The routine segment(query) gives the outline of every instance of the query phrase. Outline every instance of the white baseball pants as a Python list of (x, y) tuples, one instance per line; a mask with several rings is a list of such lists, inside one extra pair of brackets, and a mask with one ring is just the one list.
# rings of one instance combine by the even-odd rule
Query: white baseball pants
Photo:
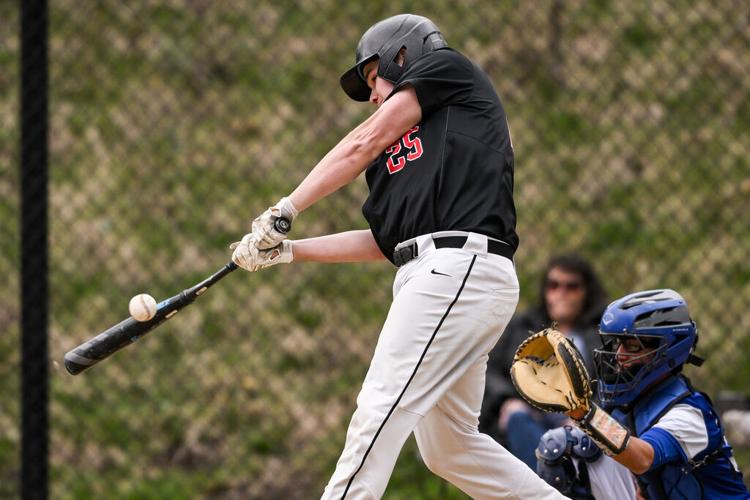
[[(514, 312), (518, 299), (519, 287), (513, 263), (507, 258), (487, 253), (487, 237), (474, 233), (441, 232), (417, 237), (418, 256), (398, 269), (393, 288), (393, 302), (382, 330), (348, 430), (344, 449), (322, 499), (377, 499), (382, 496), (401, 449), (410, 432), (414, 432), (422, 458), (429, 469), (476, 499), (556, 499), (565, 498), (491, 438), (478, 432), (478, 420), (483, 394), (488, 353), (497, 341)], [(469, 235), (463, 248), (435, 248), (431, 237)], [(399, 248), (414, 241), (400, 243)]]

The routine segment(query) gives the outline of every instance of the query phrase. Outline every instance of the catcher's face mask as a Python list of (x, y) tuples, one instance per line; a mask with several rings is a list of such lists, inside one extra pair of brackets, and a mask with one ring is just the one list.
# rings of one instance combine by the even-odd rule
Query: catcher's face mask
[(612, 348), (615, 348), (615, 359), (622, 370), (626, 370), (647, 364), (655, 357), (655, 351), (658, 347), (659, 343), (659, 339), (649, 339), (635, 335), (634, 338), (624, 338), (620, 337), (615, 339)]
[(668, 346), (658, 337), (650, 337), (636, 334), (614, 335), (601, 334), (603, 348), (593, 350), (599, 383), (599, 395), (603, 404), (608, 405), (622, 405), (627, 404), (633, 400), (650, 385), (657, 380), (650, 376), (664, 361)]

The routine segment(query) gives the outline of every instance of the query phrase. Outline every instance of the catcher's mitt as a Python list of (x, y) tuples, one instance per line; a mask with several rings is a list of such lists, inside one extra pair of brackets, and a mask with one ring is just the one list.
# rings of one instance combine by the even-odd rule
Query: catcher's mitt
[(517, 349), (511, 369), (512, 381), (523, 398), (535, 407), (548, 412), (570, 412), (577, 410), (576, 415), (571, 414), (583, 431), (593, 438), (603, 451), (609, 455), (621, 453), (627, 446), (630, 435), (628, 429), (591, 401), (590, 379), (581, 355), (572, 342), (561, 333), (553, 328), (548, 328), (527, 338)]
[(576, 410), (589, 411), (591, 394), (590, 379), (581, 355), (572, 342), (556, 329), (548, 328), (527, 338), (518, 348), (515, 354), (511, 370), (512, 381), (523, 398), (536, 408), (549, 412), (565, 412)]

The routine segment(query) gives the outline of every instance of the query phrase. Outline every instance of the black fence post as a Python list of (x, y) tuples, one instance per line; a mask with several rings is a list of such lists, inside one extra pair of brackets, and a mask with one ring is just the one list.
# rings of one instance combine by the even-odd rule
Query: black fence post
[(47, 333), (48, 315), (48, 250), (47, 246), (48, 224), (47, 206), (48, 162), (48, 13), (46, 0), (22, 0), (21, 5), (21, 254), (21, 327), (22, 331), (21, 392), (22, 437), (21, 464), (21, 495), (23, 499), (46, 499), (48, 495), (48, 339)]

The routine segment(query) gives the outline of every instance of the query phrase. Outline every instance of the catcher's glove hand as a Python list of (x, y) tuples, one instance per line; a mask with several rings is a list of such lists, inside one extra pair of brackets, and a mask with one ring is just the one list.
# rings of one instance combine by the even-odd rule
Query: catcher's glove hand
[(592, 395), (589, 376), (580, 354), (572, 342), (556, 329), (548, 328), (527, 338), (517, 349), (510, 372), (513, 383), (523, 398), (538, 409), (549, 412), (570, 412), (576, 410), (587, 413), (590, 407), (590, 399)]
[(591, 401), (590, 379), (581, 355), (573, 343), (560, 332), (551, 327), (527, 338), (517, 349), (511, 369), (512, 381), (523, 398), (535, 407), (548, 412), (564, 412), (576, 420), (578, 426), (592, 438), (607, 455), (614, 455), (620, 453), (627, 447), (630, 435), (629, 431), (605, 411)]

